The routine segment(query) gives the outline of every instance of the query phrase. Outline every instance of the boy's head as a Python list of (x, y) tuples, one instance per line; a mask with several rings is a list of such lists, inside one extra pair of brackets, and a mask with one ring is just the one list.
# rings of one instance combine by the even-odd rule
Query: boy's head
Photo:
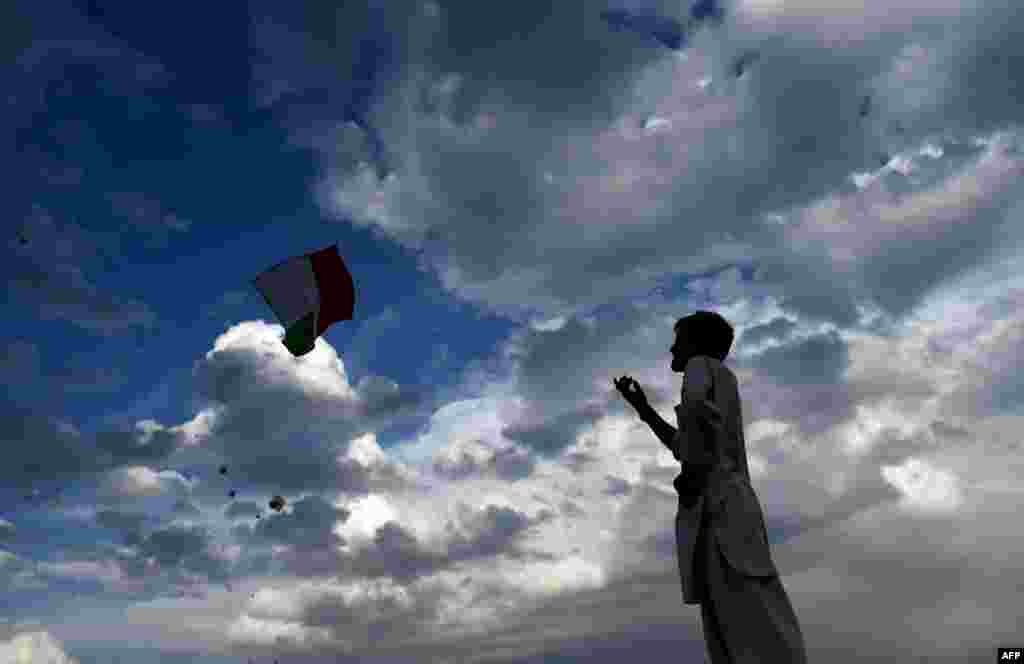
[(682, 372), (689, 358), (699, 355), (706, 355), (722, 361), (727, 357), (734, 339), (734, 328), (719, 314), (711, 311), (700, 310), (690, 315), (679, 319), (674, 326), (676, 336), (675, 341), (670, 350), (672, 354), (672, 371)]

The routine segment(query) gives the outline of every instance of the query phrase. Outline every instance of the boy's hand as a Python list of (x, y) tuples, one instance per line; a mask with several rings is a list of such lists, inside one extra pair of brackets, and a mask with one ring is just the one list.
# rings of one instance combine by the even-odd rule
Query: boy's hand
[(646, 396), (643, 391), (635, 380), (628, 376), (624, 376), (619, 379), (613, 379), (613, 383), (626, 400), (636, 409), (638, 413), (642, 413), (649, 405)]

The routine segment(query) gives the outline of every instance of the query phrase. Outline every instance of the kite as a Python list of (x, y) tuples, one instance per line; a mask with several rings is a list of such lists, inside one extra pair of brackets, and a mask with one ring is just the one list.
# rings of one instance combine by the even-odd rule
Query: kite
[(275, 511), (280, 512), (283, 508), (285, 504), (285, 499), (281, 496), (276, 494), (269, 502), (269, 507)]
[(871, 96), (869, 95), (863, 98), (861, 105), (859, 109), (859, 113), (860, 117), (864, 117), (868, 115), (870, 111), (871, 107)]
[(254, 284), (286, 330), (282, 342), (295, 358), (302, 356), (313, 350), (317, 338), (321, 336), (332, 323), (352, 319), (355, 295), (354, 283), (351, 275), (339, 254), (335, 245), (314, 252), (291, 258), (270, 268), (256, 277)]
[(219, 470), (220, 474), (224, 475), (225, 474), (227, 473), (227, 467), (225, 466), (221, 466)]
[(623, 9), (609, 9), (601, 12), (600, 16), (615, 30), (628, 29), (653, 38), (666, 47), (675, 50), (682, 48), (685, 36), (682, 25), (677, 20), (648, 13), (631, 12)]
[(752, 64), (759, 59), (759, 54), (754, 51), (746, 51), (735, 60), (732, 67), (732, 72), (735, 78), (740, 78), (743, 74), (748, 66)]

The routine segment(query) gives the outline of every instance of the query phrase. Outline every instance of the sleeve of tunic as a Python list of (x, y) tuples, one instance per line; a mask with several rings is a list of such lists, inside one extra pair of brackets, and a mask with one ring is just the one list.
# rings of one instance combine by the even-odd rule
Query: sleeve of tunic
[(681, 394), (681, 402), (675, 409), (677, 417), (677, 431), (673, 444), (674, 455), (677, 460), (686, 462), (687, 442), (686, 434), (689, 423), (692, 428), (693, 417), (696, 413), (694, 405), (707, 400), (711, 390), (713, 378), (710, 373), (710, 364), (701, 356), (695, 356), (688, 360), (684, 370), (684, 379)]

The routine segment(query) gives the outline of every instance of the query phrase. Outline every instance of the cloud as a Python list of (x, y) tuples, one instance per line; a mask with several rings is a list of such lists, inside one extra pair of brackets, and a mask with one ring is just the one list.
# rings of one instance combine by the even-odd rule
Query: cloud
[(816, 335), (788, 344), (767, 349), (758, 355), (755, 366), (761, 375), (787, 385), (796, 386), (806, 384), (839, 384), (848, 362), (846, 344), (835, 331), (828, 334)]
[[(572, 87), (532, 87), (526, 112), (515, 80), (534, 80), (536, 68), (520, 56), (516, 27), (529, 24), (532, 10), (464, 32), (474, 10), (454, 3), (435, 17), (396, 7), (394, 13), (410, 12), (407, 20), (437, 26), (428, 38), (446, 46), (409, 54), (400, 77), (388, 84), (404, 92), (382, 92), (378, 103), (395, 122), (383, 132), (405, 160), (394, 178), (378, 183), (340, 164), (325, 173), (323, 198), (327, 207), (361, 223), (378, 226), (397, 241), (421, 251), (449, 290), (488, 307), (520, 314), (525, 306), (559, 312), (585, 309), (624, 293), (626, 274), (633, 284), (662, 272), (697, 271), (741, 256), (764, 262), (762, 288), (780, 296), (790, 311), (847, 326), (859, 321), (857, 301), (876, 297), (894, 316), (926, 291), (922, 289), (895, 291), (872, 278), (898, 268), (917, 269), (933, 283), (957, 265), (977, 265), (995, 246), (974, 241), (975, 250), (926, 265), (884, 252), (835, 269), (840, 250), (831, 258), (812, 250), (801, 229), (783, 232), (762, 223), (765, 214), (809, 204), (843, 186), (851, 170), (868, 162), (875, 143), (897, 141), (908, 147), (932, 131), (924, 125), (895, 140), (876, 124), (898, 115), (905, 82), (875, 73), (901, 56), (906, 26), (915, 20), (932, 27), (962, 18), (963, 10), (950, 3), (938, 6), (907, 6), (871, 21), (838, 12), (864, 32), (855, 49), (835, 49), (827, 11), (795, 6), (743, 7), (726, 33), (702, 32), (687, 60), (659, 59), (609, 41), (601, 58), (585, 58), (592, 43), (602, 43), (586, 11), (569, 4), (522, 38), (538, 53), (556, 36), (573, 56), (543, 68), (547, 77), (576, 77)], [(760, 46), (757, 74), (732, 96), (710, 97), (692, 85), (707, 67), (724, 69), (748, 45)], [(478, 220), (490, 218), (507, 230), (502, 255), (494, 262)], [(934, 50), (940, 64), (960, 58), (922, 29), (912, 35), (923, 50)], [(630, 120), (653, 112), (670, 126), (668, 135), (630, 130)], [(866, 91), (873, 92), (881, 109), (871, 124), (860, 122), (857, 111)], [(507, 36), (462, 57), (461, 40), (475, 45), (489, 30)], [(447, 105), (419, 106), (410, 101), (436, 88)], [(957, 53), (972, 53), (988, 41), (972, 31)], [(921, 82), (939, 100), (952, 89), (934, 77)], [(690, 239), (667, 253), (661, 238), (680, 232)], [(591, 244), (573, 232), (570, 220), (587, 219)], [(621, 122), (594, 124), (612, 107)], [(991, 122), (962, 126), (964, 132), (990, 131)], [(933, 233), (931, 245), (914, 241), (912, 247), (930, 252), (939, 240)], [(1002, 110), (1017, 102), (992, 91)], [(329, 154), (335, 147), (326, 135), (316, 144)], [(878, 236), (865, 229), (858, 215), (859, 237)], [(627, 95), (627, 79), (636, 81), (636, 96)], [(965, 240), (950, 235), (945, 246), (963, 245)], [(561, 20), (572, 15), (575, 26), (563, 30)], [(565, 95), (588, 97), (589, 103), (573, 103)], [(998, 44), (988, 50), (1004, 53), (1012, 46)], [(990, 212), (993, 225), (1000, 216), (998, 206)], [(520, 78), (519, 67), (529, 68), (532, 75)], [(430, 238), (448, 238), (443, 247)], [(574, 69), (587, 61), (586, 74)]]
[(46, 414), (37, 406), (0, 401), (0, 437), (6, 451), (5, 462), (0, 470), (0, 480), (4, 485), (24, 489), (40, 478), (60, 482), (98, 471), (103, 468), (102, 462), (87, 436), (82, 435), (71, 423)]
[(113, 510), (98, 510), (95, 515), (95, 519), (97, 524), (103, 527), (118, 530), (127, 538), (137, 537), (141, 531), (146, 519), (145, 515), (134, 513), (130, 513)]
[(135, 423), (135, 431), (106, 431), (98, 432), (95, 437), (97, 446), (112, 457), (117, 462), (138, 462), (162, 460), (174, 452), (183, 440), (179, 432), (167, 429), (154, 420), (142, 420)]
[[(327, 547), (328, 558), (348, 576), (371, 578), (391, 577), (405, 584), (466, 562), (507, 555), (517, 559), (531, 556), (520, 545), (528, 530), (553, 518), (550, 510), (531, 517), (513, 508), (491, 505), (476, 511), (462, 505), (454, 517), (443, 524), (434, 517), (428, 517), (429, 526), (420, 519), (428, 515), (419, 510), (397, 512), (391, 502), (380, 497), (367, 496), (341, 511), (320, 508), (324, 516), (318, 527), (304, 528), (300, 538), (288, 517), (277, 516), (259, 525), (253, 535), (264, 538), (273, 538), (294, 548), (288, 559), (293, 570), (307, 572), (302, 566), (315, 562), (306, 549), (312, 546)], [(404, 522), (414, 515), (416, 519), (409, 523)]]
[(225, 509), (225, 515), (230, 519), (238, 519), (252, 517), (262, 513), (262, 508), (260, 504), (255, 502), (241, 500), (230, 503)]
[[(683, 58), (608, 35), (597, 11), (580, 3), (506, 5), (390, 3), (372, 16), (324, 5), (301, 17), (281, 5), (254, 22), (253, 36), (266, 58), (255, 67), (260, 102), (304, 131), (295, 136), (325, 156), (319, 196), (325, 209), (416, 250), (452, 295), (525, 322), (498, 346), (496, 371), (466, 370), (457, 398), (445, 400), (374, 375), (351, 385), (344, 360), (324, 339), (302, 360), (282, 350), (279, 328), (255, 320), (232, 326), (194, 367), (202, 408), (187, 422), (89, 438), (38, 411), (9, 405), (1, 415), (15, 470), (30, 462), (71, 475), (107, 473), (117, 505), (96, 514), (98, 524), (121, 531), (127, 552), (90, 544), (91, 554), (47, 564), (50, 576), (162, 577), (157, 591), (206, 592), (204, 584), (233, 572), (261, 589), (212, 618), (175, 604), (177, 638), (203, 621), (222, 626), (221, 640), (324, 658), (376, 656), (395, 661), (549, 661), (557, 656), (654, 656), (657, 647), (700, 658), (699, 613), (681, 610), (671, 526), (677, 503), (671, 480), (680, 467), (611, 389), (612, 376), (633, 374), (663, 415), (677, 400), (679, 381), (667, 369), (674, 320), (695, 308), (715, 308), (735, 324), (738, 339), (728, 363), (739, 381), (752, 480), (764, 507), (773, 553), (815, 660), (933, 655), (958, 662), (1015, 635), (1017, 551), (1022, 538), (1006, 526), (1020, 510), (1020, 246), (1019, 94), (1012, 84), (1017, 19), (1010, 2), (978, 8), (949, 0), (865, 9), (852, 3), (735, 2), (720, 24), (696, 31)], [(352, 31), (370, 24), (393, 28), (395, 52), (366, 107), (395, 161), (391, 178), (372, 173), (349, 128), (331, 131), (356, 92), (334, 84), (359, 68)], [(223, 461), (246, 499), (224, 507), (225, 483), (186, 483), (156, 466)], [(157, 498), (195, 503), (204, 526), (131, 516)], [(428, 411), (428, 428), (394, 448), (381, 449), (376, 432), (403, 414)], [(8, 554), (5, 583), (22, 591), (33, 582), (30, 559)], [(286, 511), (231, 528), (278, 490), (290, 500)], [(750, 48), (761, 56), (739, 80), (728, 69)], [(78, 256), (78, 244), (54, 232), (53, 256)], [(222, 533), (243, 544), (234, 558), (214, 546)]]
[(296, 501), (284, 512), (270, 515), (255, 527), (252, 534), (253, 540), (278, 543), (306, 549), (313, 548), (328, 548), (339, 545), (344, 541), (334, 533), (334, 527), (348, 518), (348, 511), (343, 508), (338, 508), (318, 496), (308, 496)]
[(757, 346), (766, 340), (779, 341), (786, 341), (797, 328), (797, 324), (783, 317), (779, 317), (767, 323), (746, 328), (741, 337), (737, 341), (737, 345), (744, 347)]
[(79, 660), (69, 657), (62, 648), (62, 644), (46, 631), (24, 632), (5, 642), (0, 643), (0, 661), (8, 661), (17, 664), (24, 662), (44, 662), (48, 664), (78, 664)]
[(113, 499), (124, 498), (136, 498), (158, 496), (171, 493), (179, 495), (187, 491), (183, 477), (172, 471), (166, 472), (157, 472), (145, 466), (125, 466), (112, 471), (108, 474), (105, 489), (106, 493)]
[(354, 441), (368, 433), (371, 425), (410, 403), (395, 383), (377, 378), (365, 378), (356, 389), (349, 385), (343, 363), (335, 351), (321, 339), (312, 353), (296, 360), (280, 343), (281, 327), (253, 320), (235, 325), (217, 339), (213, 349), (196, 365), (195, 382), (199, 395), (209, 406), (180, 428), (192, 442), (228, 460), (234, 477), (243, 478), (248, 487), (270, 486), (289, 491), (329, 488), (365, 494), (372, 486), (400, 486), (404, 481), (397, 470), (386, 463), (367, 465), (347, 454)]
[(175, 568), (180, 565), (186, 571), (202, 572), (212, 578), (221, 579), (226, 578), (226, 572), (223, 563), (208, 553), (209, 537), (203, 529), (173, 526), (151, 532), (139, 545), (140, 557), (145, 558), (152, 557), (161, 568)]
[(436, 453), (432, 467), (434, 473), (449, 480), (457, 480), (469, 477), (490, 474), (507, 481), (516, 481), (528, 478), (535, 468), (535, 462), (529, 451), (516, 445), (511, 445), (495, 450), (478, 439), (461, 441), (456, 440)]

